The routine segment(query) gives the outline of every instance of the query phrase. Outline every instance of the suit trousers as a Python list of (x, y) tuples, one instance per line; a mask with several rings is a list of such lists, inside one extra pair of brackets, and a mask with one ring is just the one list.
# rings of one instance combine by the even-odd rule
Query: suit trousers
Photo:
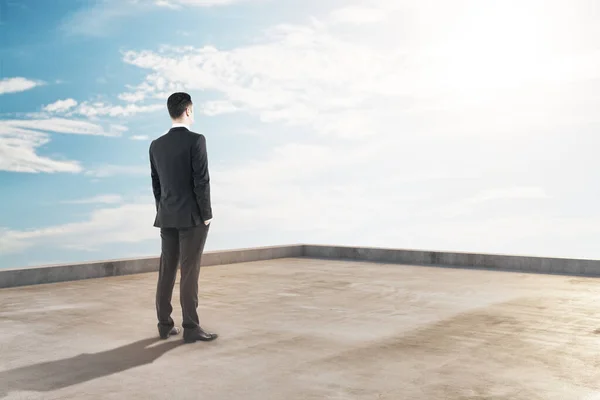
[(175, 325), (171, 317), (172, 309), (171, 300), (176, 279), (177, 267), (180, 263), (181, 274), (180, 285), (180, 301), (182, 309), (183, 319), (182, 325), (184, 329), (194, 329), (199, 326), (199, 320), (197, 312), (198, 302), (198, 283), (201, 259), (209, 228), (205, 225), (181, 229), (175, 228), (161, 228), (161, 252), (159, 273), (156, 297), (156, 307), (159, 327), (166, 329)]

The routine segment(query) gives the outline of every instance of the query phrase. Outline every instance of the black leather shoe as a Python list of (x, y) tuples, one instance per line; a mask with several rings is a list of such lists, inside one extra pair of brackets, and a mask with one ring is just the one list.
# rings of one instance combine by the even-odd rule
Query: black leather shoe
[(181, 332), (180, 328), (176, 327), (173, 327), (167, 330), (166, 329), (159, 326), (159, 334), (161, 339), (168, 339), (170, 336), (177, 335)]
[(212, 341), (218, 338), (218, 335), (214, 333), (209, 333), (205, 332), (202, 328), (198, 327), (198, 328), (191, 330), (184, 330), (184, 343), (193, 343), (197, 341)]

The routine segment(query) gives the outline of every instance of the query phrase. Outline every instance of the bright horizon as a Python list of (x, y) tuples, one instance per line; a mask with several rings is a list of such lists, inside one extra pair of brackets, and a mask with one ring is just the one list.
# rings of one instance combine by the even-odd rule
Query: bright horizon
[(159, 231), (153, 227), (154, 213), (148, 158), (149, 142), (170, 129), (165, 99), (172, 91), (185, 90), (192, 95), (196, 112), (194, 130), (207, 136), (214, 218), (205, 250), (301, 243), (347, 245), (600, 259), (600, 216), (595, 178), (599, 165), (596, 150), (600, 141), (600, 5), (592, 1), (372, 0), (303, 2), (264, 0), (138, 0), (58, 1), (54, 4), (0, 0), (0, 183), (3, 205), (0, 209), (0, 268), (156, 255), (160, 252)]

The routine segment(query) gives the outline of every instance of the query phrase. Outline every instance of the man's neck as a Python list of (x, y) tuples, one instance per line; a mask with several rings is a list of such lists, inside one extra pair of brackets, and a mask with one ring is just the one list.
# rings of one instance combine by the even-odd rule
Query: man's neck
[(190, 129), (190, 125), (184, 122), (176, 122), (174, 121), (172, 125), (172, 128), (183, 127), (189, 130)]

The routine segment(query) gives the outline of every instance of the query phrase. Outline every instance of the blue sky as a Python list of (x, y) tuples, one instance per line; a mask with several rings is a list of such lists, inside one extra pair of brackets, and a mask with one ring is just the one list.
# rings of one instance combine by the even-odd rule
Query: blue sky
[(596, 181), (600, 96), (600, 14), (594, 1), (549, 1), (401, 0), (312, 1), (226, 0), (59, 0), (51, 2), (0, 0), (0, 183), (3, 205), (0, 209), (0, 268), (150, 255), (159, 253), (158, 231), (152, 227), (153, 213), (147, 154), (149, 142), (170, 128), (165, 99), (174, 90), (190, 91), (198, 113), (195, 130), (207, 135), (215, 217), (206, 250), (301, 242), (595, 258), (599, 258), (600, 218)]

